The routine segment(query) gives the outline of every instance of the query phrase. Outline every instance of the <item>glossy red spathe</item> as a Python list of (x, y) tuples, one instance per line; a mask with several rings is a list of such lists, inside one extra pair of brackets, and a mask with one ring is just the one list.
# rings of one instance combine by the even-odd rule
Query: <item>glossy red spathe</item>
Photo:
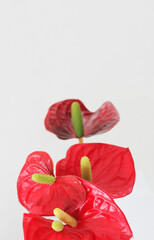
[(108, 131), (116, 125), (120, 119), (118, 111), (116, 109), (112, 103), (108, 101), (101, 105), (101, 106), (97, 111), (93, 112), (89, 111), (80, 100), (76, 99), (67, 99), (69, 100), (64, 100), (56, 103), (52, 105), (49, 109), (45, 119), (45, 126), (47, 130), (57, 135), (57, 137), (61, 139), (65, 139), (76, 138), (76, 136), (73, 127), (71, 115), (71, 106), (73, 102), (78, 102), (80, 106), (82, 114), (84, 129), (84, 137), (89, 137), (93, 135), (98, 134), (104, 133)]
[(57, 163), (56, 172), (57, 176), (71, 175), (75, 175), (81, 177), (81, 172), (80, 163), (82, 156), (87, 156), (90, 160), (92, 171), (92, 182), (105, 191), (113, 198), (118, 198), (123, 197), (131, 193), (134, 185), (135, 179), (135, 171), (134, 162), (131, 154), (128, 148), (125, 148), (107, 144), (99, 143), (81, 143), (83, 144), (78, 144), (71, 146), (67, 152), (66, 157)]
[(81, 182), (81, 181), (74, 176), (57, 177), (55, 183), (51, 185), (37, 183), (32, 180), (32, 175), (37, 173), (53, 175), (53, 164), (52, 160), (48, 154), (44, 152), (33, 152), (28, 156), (26, 161), (19, 175), (17, 183), (17, 187), (18, 197), (21, 204), (31, 213), (39, 215), (48, 216), (53, 215), (53, 209), (56, 207), (61, 208), (69, 212), (73, 211), (81, 205), (85, 199), (86, 195), (86, 191)]
[(95, 186), (87, 181), (78, 178), (82, 183), (87, 190), (87, 194), (85, 202), (77, 209), (71, 214), (78, 222), (77, 227), (73, 228), (66, 225), (61, 232), (55, 232), (51, 227), (52, 220), (48, 220), (37, 216), (26, 214), (25, 213), (23, 223), (25, 240), (39, 240), (46, 239), (50, 240), (63, 239), (70, 240), (68, 239), (77, 240), (83, 239), (88, 240), (129, 240), (133, 235), (129, 225), (123, 213), (120, 209), (110, 197), (100, 189)]
[(89, 182), (82, 179), (81, 180), (87, 191), (86, 202), (85, 200), (84, 204), (79, 207), (74, 215), (77, 219), (80, 219), (81, 224), (79, 225), (79, 229), (81, 228), (85, 230), (93, 231), (94, 235), (95, 233), (96, 240), (100, 240), (100, 239), (104, 240), (108, 239), (113, 240), (128, 240), (132, 238), (133, 234), (124, 214), (111, 197), (99, 188), (97, 187), (93, 184)]
[(81, 230), (79, 229), (75, 229), (69, 226), (64, 226), (64, 227), (63, 231), (59, 232), (57, 232), (51, 228), (51, 227), (53, 220), (46, 219), (42, 217), (30, 214), (24, 214), (23, 221), (24, 236), (24, 240), (69, 240), (93, 240), (95, 239), (92, 232), (88, 231)]

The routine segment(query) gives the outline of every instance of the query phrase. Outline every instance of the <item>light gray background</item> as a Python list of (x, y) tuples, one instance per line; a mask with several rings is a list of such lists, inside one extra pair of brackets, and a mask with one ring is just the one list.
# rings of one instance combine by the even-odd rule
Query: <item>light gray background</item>
[(22, 225), (22, 215), (26, 210), (17, 202), (16, 185), (16, 180), (28, 154), (36, 150), (48, 151), (55, 163), (65, 156), (66, 151), (70, 145), (77, 143), (76, 139), (65, 141), (60, 140), (45, 130), (43, 123), (45, 116), (50, 105), (58, 101), (69, 98), (80, 98), (90, 110), (94, 111), (106, 100), (112, 101), (120, 112), (121, 120), (119, 124), (109, 132), (103, 135), (95, 136), (85, 140), (85, 142), (104, 142), (130, 148), (136, 165), (137, 177), (134, 191), (130, 196), (116, 201), (125, 213), (134, 233), (135, 240), (153, 239), (154, 232), (153, 228), (154, 202), (153, 194), (154, 190), (154, 150), (154, 35), (154, 4), (152, 0), (137, 0), (81, 1), (69, 0), (65, 1), (39, 0), (13, 0), (5, 0), (0, 2), (0, 79), (1, 83), (0, 92), (0, 126), (1, 148), (0, 201), (0, 239), (6, 240), (10, 239), (23, 240)]

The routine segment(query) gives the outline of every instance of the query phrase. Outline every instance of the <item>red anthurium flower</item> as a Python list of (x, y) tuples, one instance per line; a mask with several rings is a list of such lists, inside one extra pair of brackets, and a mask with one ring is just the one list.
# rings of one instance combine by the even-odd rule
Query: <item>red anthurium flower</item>
[[(108, 195), (91, 183), (85, 180), (81, 180), (87, 191), (86, 201), (73, 213), (71, 218), (68, 214), (57, 208), (54, 211), (55, 214), (60, 220), (69, 225), (66, 225), (57, 232), (52, 228), (53, 224), (52, 220), (43, 219), (42, 217), (25, 214), (24, 217), (23, 223), (25, 240), (45, 240), (56, 239), (60, 240), (63, 239), (70, 240), (68, 239), (76, 240), (80, 239), (91, 240), (129, 240), (133, 235), (128, 223), (123, 213), (115, 203)], [(73, 225), (73, 220), (77, 221), (75, 225)]]
[(54, 177), (53, 174), (53, 164), (52, 160), (48, 154), (44, 152), (35, 152), (30, 154), (27, 159), (20, 173), (18, 178), (17, 185), (18, 197), (21, 204), (31, 213), (45, 216), (49, 216), (53, 215), (53, 209), (58, 206), (58, 207), (63, 209), (68, 212), (72, 212), (82, 204), (85, 199), (86, 195), (86, 191), (81, 182), (81, 181), (74, 176)]
[(91, 166), (87, 166), (91, 169), (91, 181), (99, 187), (105, 191), (113, 198), (118, 198), (123, 197), (129, 194), (132, 190), (134, 185), (135, 179), (135, 171), (133, 159), (130, 152), (128, 148), (125, 148), (107, 144), (97, 143), (80, 143), (82, 144), (77, 144), (70, 147), (66, 154), (66, 158), (58, 162), (56, 168), (56, 172), (57, 176), (74, 175), (78, 176), (90, 181), (89, 179), (82, 176), (81, 165), (81, 160), (85, 155), (89, 160)]
[(46, 219), (42, 217), (30, 214), (24, 214), (23, 222), (24, 234), (24, 240), (94, 240), (94, 237), (92, 232), (82, 230), (78, 229), (75, 229), (69, 226), (64, 226), (64, 228), (62, 231), (58, 232), (52, 229), (51, 225), (52, 227), (53, 220)]
[(46, 129), (53, 133), (57, 135), (58, 138), (63, 139), (68, 139), (77, 137), (80, 138), (85, 137), (89, 137), (93, 135), (107, 132), (117, 124), (119, 120), (119, 114), (116, 109), (112, 103), (108, 101), (103, 104), (98, 110), (94, 112), (90, 112), (84, 105), (80, 100), (73, 99), (69, 99), (54, 104), (50, 107), (45, 120), (45, 125)]

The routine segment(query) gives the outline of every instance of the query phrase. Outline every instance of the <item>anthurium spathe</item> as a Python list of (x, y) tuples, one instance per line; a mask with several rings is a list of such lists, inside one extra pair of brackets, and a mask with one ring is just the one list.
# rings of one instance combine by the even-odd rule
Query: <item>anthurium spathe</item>
[(24, 214), (23, 221), (24, 236), (24, 240), (93, 240), (95, 239), (92, 232), (82, 230), (78, 229), (75, 229), (69, 226), (64, 226), (63, 230), (59, 232), (55, 231), (52, 227), (53, 220), (46, 219), (42, 217), (30, 214)]
[(53, 163), (51, 157), (45, 152), (33, 152), (28, 156), (26, 161), (19, 175), (17, 183), (17, 187), (18, 197), (21, 204), (31, 213), (39, 215), (48, 216), (53, 215), (53, 209), (58, 206), (58, 207), (68, 211), (68, 212), (72, 212), (82, 204), (85, 199), (86, 195), (86, 191), (81, 182), (81, 181), (74, 176), (55, 177), (53, 174)]
[(97, 111), (93, 112), (89, 111), (80, 100), (76, 99), (67, 99), (69, 100), (64, 100), (56, 103), (52, 105), (49, 109), (45, 119), (45, 126), (47, 130), (57, 135), (58, 138), (63, 139), (77, 138), (81, 139), (83, 137), (89, 137), (93, 135), (107, 132), (117, 124), (120, 118), (118, 112), (112, 103), (108, 101), (101, 105), (101, 106)]
[[(135, 171), (134, 162), (131, 154), (128, 148), (120, 147), (108, 144), (98, 143), (82, 143), (71, 146), (67, 152), (66, 157), (57, 163), (56, 172), (57, 176), (72, 175), (78, 176), (90, 181), (98, 186), (108, 193), (112, 198), (118, 198), (123, 197), (129, 194), (132, 190), (134, 185), (135, 179)], [(85, 177), (82, 173), (82, 169), (84, 174), (85, 171)], [(87, 161), (87, 160), (89, 160), (89, 165)]]
[(52, 240), (56, 239), (61, 240), (61, 239), (72, 240), (78, 240), (82, 239), (89, 240), (129, 240), (133, 235), (129, 225), (123, 213), (115, 203), (108, 195), (88, 181), (81, 180), (87, 191), (86, 199), (84, 203), (77, 209), (73, 212), (71, 216), (62, 210), (57, 208), (54, 211), (55, 216), (66, 224), (62, 227), (57, 226), (55, 227), (52, 220), (42, 218), (44, 217), (27, 214), (24, 215), (23, 225), (24, 231), (25, 240)]

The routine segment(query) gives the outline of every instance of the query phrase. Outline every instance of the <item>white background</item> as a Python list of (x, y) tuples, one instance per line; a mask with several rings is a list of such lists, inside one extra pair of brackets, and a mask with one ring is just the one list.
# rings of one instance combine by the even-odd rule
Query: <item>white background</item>
[(60, 1), (44, 0), (26, 0), (6, 0), (0, 2), (0, 79), (1, 83), (0, 92), (0, 147), (1, 164), (0, 183), (0, 239), (7, 240), (23, 240), (22, 225), (22, 214), (27, 211), (18, 203), (16, 189), (16, 180), (28, 154), (37, 150), (47, 151), (55, 162), (63, 158), (68, 147), (78, 141), (76, 139), (64, 141), (60, 140), (54, 135), (45, 130), (43, 122), (49, 106), (58, 101), (69, 98), (80, 98), (90, 110), (94, 111), (106, 100), (112, 101), (120, 112), (121, 120), (118, 125), (106, 134), (95, 136), (85, 140), (85, 142), (104, 142), (130, 148), (135, 162), (137, 173), (136, 185), (132, 194), (125, 198), (116, 201), (126, 215), (134, 233), (135, 240), (153, 239), (154, 231), (153, 227), (154, 201), (154, 118), (154, 2), (149, 0), (133, 0), (127, 1), (121, 0), (97, 1), (85, 0), (80, 1), (72, 0)]

